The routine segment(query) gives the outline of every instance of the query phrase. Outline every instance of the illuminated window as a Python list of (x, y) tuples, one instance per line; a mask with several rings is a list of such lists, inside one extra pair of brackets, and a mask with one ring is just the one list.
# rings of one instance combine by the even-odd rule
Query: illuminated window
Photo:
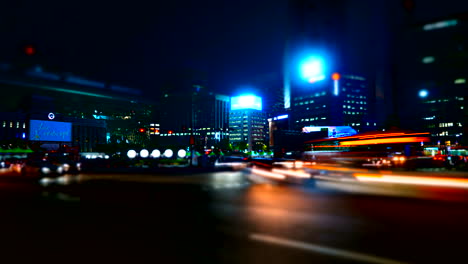
[(455, 80), (454, 79), (454, 84), (462, 84), (466, 83), (466, 79), (462, 78), (460, 78)]
[(6, 121), (3, 121), (3, 127), (6, 127)]
[(8, 127), (12, 128), (13, 126), (13, 122), (10, 122), (10, 126)]
[(19, 128), (19, 122), (16, 122), (16, 128)]
[(27, 128), (26, 127), (26, 123), (24, 121), (23, 123), (23, 129)]

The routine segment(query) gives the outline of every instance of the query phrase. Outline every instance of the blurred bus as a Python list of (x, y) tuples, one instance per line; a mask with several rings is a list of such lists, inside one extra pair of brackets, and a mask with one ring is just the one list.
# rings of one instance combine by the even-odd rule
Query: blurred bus
[(306, 146), (306, 150), (303, 154), (304, 160), (326, 163), (333, 163), (342, 164), (347, 166), (360, 167), (389, 168), (399, 167), (412, 169), (420, 167), (433, 167), (434, 163), (432, 157), (423, 155), (423, 144), (430, 141), (429, 133), (419, 133), (403, 131), (395, 131), (387, 132), (377, 131), (375, 132), (368, 132), (346, 137), (318, 139), (305, 142)]

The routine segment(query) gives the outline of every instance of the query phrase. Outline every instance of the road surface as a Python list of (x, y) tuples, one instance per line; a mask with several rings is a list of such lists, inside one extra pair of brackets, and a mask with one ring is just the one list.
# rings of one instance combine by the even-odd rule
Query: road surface
[[(1, 213), (1, 263), (28, 263), (32, 261), (42, 263), (291, 263), (465, 263), (468, 234), (468, 198), (466, 189), (460, 189), (434, 186), (400, 186), (361, 182), (319, 181), (315, 184), (289, 184), (277, 181), (263, 180), (241, 170), (190, 175), (112, 174), (85, 174), (64, 177), (54, 182), (42, 182), (13, 178), (0, 179)], [(458, 199), (440, 199), (441, 194), (450, 194)], [(384, 193), (381, 189), (403, 189), (403, 191)], [(414, 193), (438, 193), (433, 196), (419, 196)]]

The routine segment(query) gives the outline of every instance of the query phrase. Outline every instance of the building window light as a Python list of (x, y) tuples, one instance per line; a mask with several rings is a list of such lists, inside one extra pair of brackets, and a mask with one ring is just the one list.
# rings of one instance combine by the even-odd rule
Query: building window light
[(466, 79), (462, 78), (458, 78), (460, 79), (457, 79), (453, 82), (456, 84), (465, 84), (466, 83)]
[(433, 63), (435, 60), (436, 59), (432, 56), (427, 56), (422, 59), (422, 63), (427, 64)]
[(427, 31), (444, 28), (447, 27), (456, 26), (458, 23), (459, 22), (455, 19), (451, 19), (453, 20), (448, 20), (440, 21), (433, 23), (426, 24), (423, 26), (423, 30)]

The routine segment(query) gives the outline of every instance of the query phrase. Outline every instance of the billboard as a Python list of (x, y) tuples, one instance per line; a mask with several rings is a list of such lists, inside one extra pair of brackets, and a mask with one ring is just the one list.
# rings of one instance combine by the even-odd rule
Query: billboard
[(315, 127), (303, 127), (302, 131), (305, 133), (315, 132), (324, 130), (328, 130), (328, 137), (333, 138), (340, 137), (349, 136), (357, 134), (356, 130), (348, 126), (319, 126)]
[(240, 96), (232, 97), (231, 100), (231, 110), (240, 110), (247, 109), (262, 110), (262, 98), (254, 95), (242, 95)]
[(36, 141), (44, 141), (67, 142), (72, 142), (72, 124), (68, 122), (45, 121), (43, 120), (30, 120), (29, 140)]

